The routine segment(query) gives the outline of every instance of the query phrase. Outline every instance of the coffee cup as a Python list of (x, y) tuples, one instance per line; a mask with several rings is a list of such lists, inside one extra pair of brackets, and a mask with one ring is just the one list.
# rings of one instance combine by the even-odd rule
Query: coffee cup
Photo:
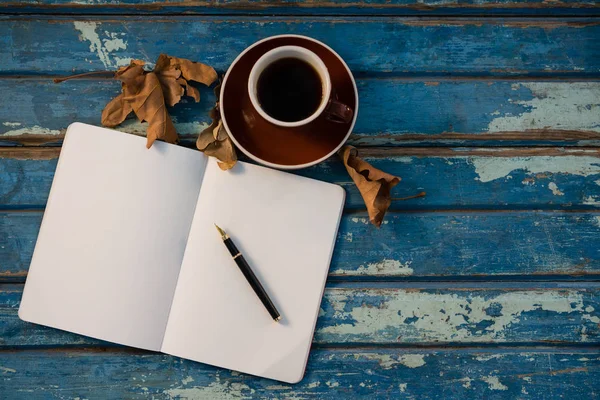
[(250, 100), (257, 113), (269, 123), (282, 127), (291, 128), (299, 127), (309, 124), (322, 115), (330, 121), (340, 123), (348, 123), (353, 120), (354, 110), (336, 99), (335, 93), (329, 72), (324, 62), (317, 54), (303, 47), (291, 45), (285, 45), (273, 49), (267, 52), (258, 59), (251, 69), (248, 80), (248, 92)]

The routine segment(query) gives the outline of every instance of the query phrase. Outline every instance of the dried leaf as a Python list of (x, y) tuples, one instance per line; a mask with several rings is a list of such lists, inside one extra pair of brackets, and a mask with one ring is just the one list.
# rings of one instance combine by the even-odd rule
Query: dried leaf
[(390, 191), (395, 185), (399, 183), (400, 178), (386, 173), (372, 166), (368, 163), (358, 157), (358, 153), (357, 149), (351, 146), (344, 146), (339, 153), (350, 176), (358, 188), (365, 202), (371, 223), (378, 227), (381, 225), (385, 214), (391, 203)]
[(202, 83), (209, 86), (218, 78), (216, 71), (211, 67), (205, 64), (197, 62), (193, 62), (189, 60), (175, 57), (172, 57), (165, 54), (161, 54), (158, 59), (155, 65), (154, 72), (160, 72), (175, 69), (180, 70), (184, 79), (191, 80)]
[[(132, 107), (130, 103), (124, 100), (124, 95), (121, 94), (108, 103), (102, 112), (101, 123), (105, 126), (110, 127), (114, 127), (122, 123), (131, 112), (132, 111)], [(122, 67), (115, 73), (115, 77), (123, 82), (122, 86), (129, 85), (137, 81), (141, 82), (144, 78), (143, 61), (137, 60), (132, 60), (129, 66)]]
[(138, 77), (143, 76), (144, 72), (145, 72), (143, 68), (144, 62), (140, 60), (132, 60), (129, 66), (120, 67), (115, 74), (115, 78), (120, 80), (125, 83), (127, 81), (138, 78)]
[(159, 80), (165, 97), (166, 104), (172, 107), (180, 101), (184, 93), (184, 89), (179, 82), (179, 77), (181, 74), (181, 72), (177, 70), (169, 70), (156, 74)]
[(216, 157), (219, 161), (218, 165), (223, 170), (227, 170), (233, 167), (237, 161), (237, 155), (233, 143), (229, 137), (222, 123), (219, 110), (219, 103), (220, 85), (216, 86), (214, 91), (217, 98), (215, 106), (210, 112), (210, 116), (212, 120), (210, 126), (203, 130), (200, 134), (197, 140), (196, 145), (199, 150), (210, 156)]
[(147, 121), (149, 125), (147, 131), (147, 148), (150, 148), (155, 140), (160, 139), (170, 143), (176, 143), (178, 139), (173, 123), (166, 109), (164, 96), (159, 79), (155, 73), (151, 72), (145, 74), (143, 80), (136, 79), (135, 84), (123, 84), (123, 90), (125, 95), (124, 100), (130, 103), (136, 115), (140, 121)]
[(121, 94), (115, 98), (108, 103), (102, 112), (101, 123), (105, 126), (113, 128), (123, 122), (126, 118), (132, 111), (130, 103), (124, 101), (124, 96)]
[[(199, 91), (188, 83), (188, 80), (193, 80), (209, 86), (217, 79), (216, 71), (210, 66), (200, 63), (194, 62), (184, 59), (169, 56), (165, 54), (161, 54), (156, 62), (154, 70), (160, 77), (176, 70), (180, 75), (177, 76), (177, 83), (185, 88), (185, 94), (193, 98), (196, 102), (200, 102), (200, 95)], [(180, 94), (179, 99), (182, 98)]]
[(175, 57), (170, 57), (170, 64), (181, 71), (184, 79), (199, 82), (209, 86), (216, 81), (218, 76), (214, 68), (202, 63), (197, 62), (193, 62), (189, 60)]
[(189, 84), (185, 79), (181, 78), (180, 77), (177, 81), (183, 86), (185, 87), (185, 91), (187, 96), (191, 97), (196, 101), (194, 102), (199, 102), (200, 100), (200, 94), (197, 88), (194, 87)]
[[(177, 142), (178, 138), (172, 121), (166, 109), (166, 105), (173, 106), (179, 102), (184, 93), (193, 98), (197, 103), (200, 99), (199, 91), (187, 82), (193, 80), (209, 85), (216, 81), (217, 75), (213, 68), (203, 64), (161, 54), (156, 62), (154, 70), (150, 72), (144, 70), (144, 62), (139, 60), (132, 60), (129, 65), (118, 69), (114, 77), (122, 82), (122, 94), (110, 101), (102, 112), (102, 125), (113, 127), (121, 123), (133, 111), (139, 120), (148, 122), (147, 135), (147, 148), (151, 147), (154, 141), (158, 139), (173, 143)], [(218, 155), (227, 168), (235, 164), (236, 157), (233, 145), (226, 133), (220, 134), (217, 113), (211, 126), (210, 138), (204, 146), (204, 150), (212, 145), (210, 151)], [(206, 140), (206, 134), (199, 135)]]
[(170, 58), (168, 55), (161, 53), (158, 58), (155, 64), (154, 70), (152, 71), (157, 72), (161, 72), (167, 70), (172, 69), (170, 65)]
[(219, 129), (221, 125), (220, 119), (214, 119), (210, 126), (203, 130), (200, 134), (198, 138), (196, 143), (196, 147), (201, 151), (205, 151), (208, 146), (212, 144), (215, 140), (214, 133), (215, 129)]

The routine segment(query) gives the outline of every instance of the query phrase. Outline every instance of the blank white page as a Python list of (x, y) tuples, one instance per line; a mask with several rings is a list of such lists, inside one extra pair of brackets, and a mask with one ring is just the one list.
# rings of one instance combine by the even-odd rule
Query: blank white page
[(156, 141), (150, 149), (146, 149), (146, 139), (107, 129), (77, 123), (70, 126), (65, 138), (31, 264), (19, 313), (21, 319), (109, 341), (151, 350), (159, 350), (162, 340), (207, 159), (200, 152)]
[[(292, 383), (300, 380), (303, 376), (330, 262), (344, 200), (342, 187), (240, 162), (229, 172), (220, 171), (214, 160), (209, 160), (192, 225), (162, 348), (162, 352), (247, 373)], [(274, 322), (236, 265), (215, 228), (214, 222), (226, 231), (243, 254), (282, 315), (281, 323)]]

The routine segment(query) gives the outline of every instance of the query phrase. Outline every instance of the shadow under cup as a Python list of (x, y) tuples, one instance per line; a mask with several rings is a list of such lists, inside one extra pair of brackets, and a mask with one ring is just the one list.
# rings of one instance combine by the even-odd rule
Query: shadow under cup
[[(255, 160), (271, 166), (290, 169), (308, 166), (327, 156), (337, 149), (348, 137), (356, 119), (357, 105), (357, 97), (354, 81), (345, 64), (333, 51), (319, 43), (306, 38), (294, 36), (281, 36), (261, 42), (248, 49), (232, 66), (228, 72), (221, 95), (221, 111), (224, 123), (234, 141), (242, 151)], [(296, 127), (284, 127), (273, 124), (261, 116), (252, 105), (247, 89), (250, 72), (257, 60), (269, 50), (286, 45), (301, 46), (313, 52), (326, 64), (330, 77), (333, 97), (354, 110), (354, 118), (348, 123), (334, 122), (328, 119), (324, 113), (308, 124)]]

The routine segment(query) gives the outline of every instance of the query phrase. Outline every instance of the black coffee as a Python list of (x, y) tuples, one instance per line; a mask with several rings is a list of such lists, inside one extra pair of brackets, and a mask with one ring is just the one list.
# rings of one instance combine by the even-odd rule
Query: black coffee
[(262, 109), (270, 116), (280, 121), (291, 122), (303, 120), (313, 114), (320, 105), (322, 98), (322, 83), (318, 72), (309, 64), (302, 60), (295, 58), (283, 58), (272, 63), (261, 73), (257, 85), (257, 96)]

